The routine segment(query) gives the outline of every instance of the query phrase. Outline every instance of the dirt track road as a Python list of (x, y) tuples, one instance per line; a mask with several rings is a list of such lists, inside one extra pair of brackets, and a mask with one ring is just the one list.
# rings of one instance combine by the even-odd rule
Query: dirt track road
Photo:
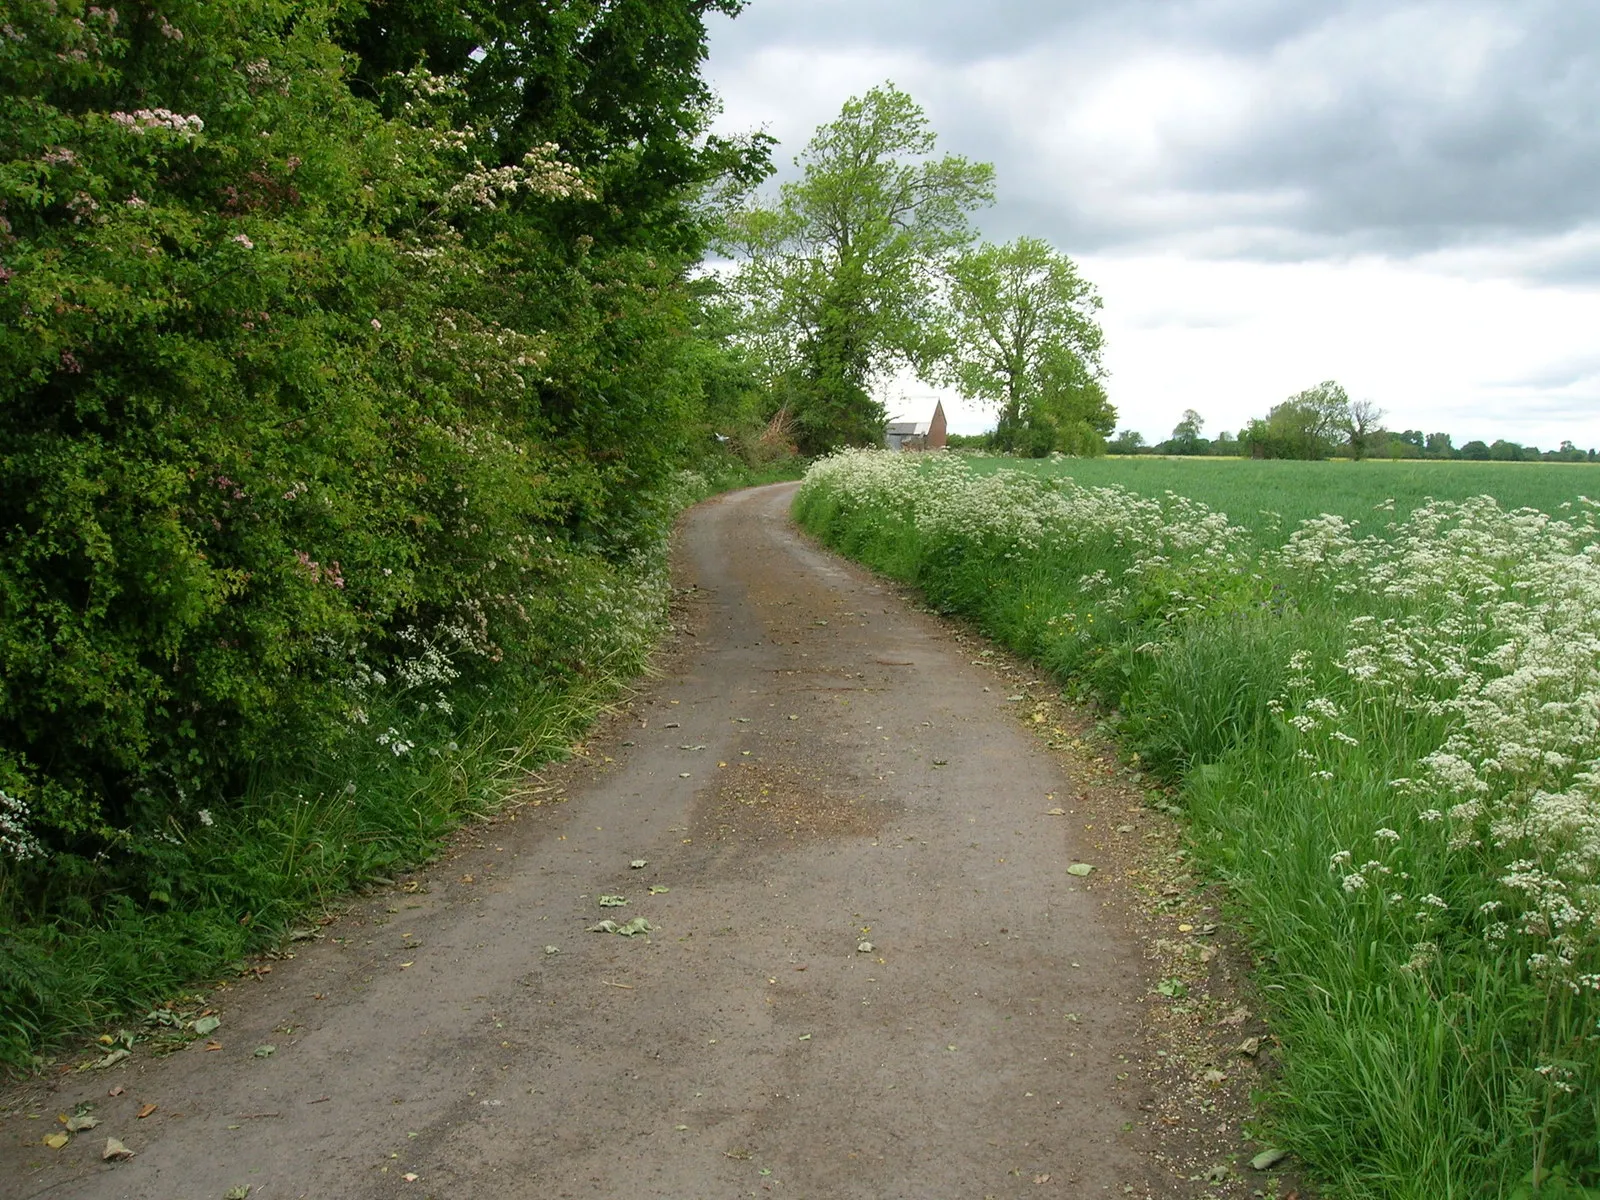
[[(682, 536), (682, 582), (696, 586), (670, 673), (589, 742), (586, 758), (547, 777), (562, 799), (473, 830), (454, 854), (397, 891), (362, 904), (265, 976), (218, 993), (221, 1051), (195, 1044), (169, 1058), (65, 1077), (45, 1099), (47, 1119), (8, 1122), (0, 1157), (0, 1195), (215, 1200), (246, 1184), (252, 1200), (300, 1197), (870, 1198), (964, 1198), (1175, 1194), (1139, 1148), (1138, 1076), (1125, 1076), (1143, 981), (1140, 945), (1107, 906), (1098, 879), (1073, 878), (1064, 867), (1089, 851), (1051, 810), (1074, 785), (1012, 713), (994, 676), (879, 581), (811, 547), (786, 521), (792, 485), (722, 496), (691, 513)], [(51, 1116), (91, 1099), (104, 1123), (59, 1152), (38, 1145)], [(596, 921), (644, 916), (654, 928), (647, 938), (586, 932)], [(125, 1164), (98, 1161), (107, 1133), (139, 1153)], [(600, 908), (601, 894), (625, 895), (627, 907)]]

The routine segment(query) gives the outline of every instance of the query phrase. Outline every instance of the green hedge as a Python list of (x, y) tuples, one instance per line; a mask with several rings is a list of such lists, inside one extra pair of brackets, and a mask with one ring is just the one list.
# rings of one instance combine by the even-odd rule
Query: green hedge
[[(192, 913), (252, 910), (250, 829), (279, 829), (282, 810), (357, 786), (386, 791), (385, 813), (413, 787), (374, 767), (464, 743), (470, 729), (518, 728), (515, 714), (483, 700), (572, 696), (637, 663), (658, 601), (657, 558), (682, 469), (715, 449), (711, 431), (757, 425), (751, 373), (712, 331), (688, 275), (705, 242), (698, 193), (724, 174), (760, 172), (763, 149), (706, 136), (714, 102), (698, 76), (710, 4), (504, 0), (461, 8), (398, 0), (369, 15), (362, 3), (170, 0), (124, 9), (51, 0), (8, 7), (0, 28), (0, 1004), (24, 1025), (9, 1050), (47, 1036), (62, 977), (40, 965), (96, 931), (183, 924)], [(77, 1020), (155, 984), (137, 971), (109, 991), (90, 989)], [(325, 887), (382, 872), (377, 860), (315, 874)]]

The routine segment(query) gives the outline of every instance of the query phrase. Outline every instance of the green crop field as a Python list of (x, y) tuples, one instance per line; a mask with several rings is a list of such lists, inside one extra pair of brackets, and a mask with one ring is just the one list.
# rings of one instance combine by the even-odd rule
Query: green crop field
[[(1294, 1150), (1333, 1195), (1371, 1200), (1600, 1195), (1600, 528), (1594, 508), (1575, 499), (1600, 479), (1591, 466), (1131, 460), (1025, 463), (854, 451), (815, 463), (795, 500), (798, 519), (834, 548), (917, 586), (938, 609), (962, 614), (1102, 706), (1126, 751), (1171, 785), (1187, 816), (1194, 861), (1229, 886), (1234, 915), (1260, 954), (1257, 986), (1276, 1039), (1279, 1074), (1266, 1104), (1274, 1144)], [(1149, 1004), (1208, 1004), (1203, 979), (1181, 999), (1152, 994)]]
[(1301, 521), (1329, 512), (1360, 523), (1365, 532), (1383, 533), (1390, 522), (1402, 519), (1429, 499), (1457, 501), (1488, 494), (1506, 508), (1532, 507), (1554, 514), (1585, 496), (1600, 499), (1600, 464), (1434, 461), (1258, 461), (1236, 458), (1174, 458), (1141, 456), (1048, 460), (970, 457), (971, 469), (984, 473), (1002, 468), (1022, 469), (1050, 477), (1067, 477), (1087, 486), (1119, 485), (1150, 497), (1172, 491), (1227, 514), (1231, 521), (1261, 533), (1291, 529)]

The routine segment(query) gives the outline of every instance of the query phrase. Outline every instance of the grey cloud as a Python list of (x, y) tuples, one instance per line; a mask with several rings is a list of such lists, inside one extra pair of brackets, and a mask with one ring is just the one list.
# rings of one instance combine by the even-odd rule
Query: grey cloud
[(1137, 37), (1173, 38), (1188, 44), (1250, 49), (1267, 47), (1317, 22), (1329, 9), (1324, 0), (1121, 0), (1113, 5), (1100, 0), (991, 0), (981, 5), (965, 0), (783, 0), (755, 0), (733, 24), (716, 29), (718, 51), (740, 53), (777, 42), (795, 46), (913, 49), (945, 65), (969, 62), (974, 58), (1024, 50), (1045, 41), (1061, 41), (1085, 47)]
[[(745, 14), (715, 35), (712, 64), (769, 46), (914, 54), (930, 65), (916, 91), (951, 148), (997, 162), (1002, 201), (983, 221), (990, 236), (1040, 233), (1073, 252), (1157, 250), (1176, 246), (1221, 256), (1289, 261), (1377, 253), (1402, 257), (1515, 239), (1547, 238), (1600, 222), (1600, 4), (1593, 0), (1469, 0), (1430, 4), (1389, 0), (1191, 0), (1126, 0), (1119, 4), (1005, 0), (977, 6), (967, 0), (756, 0)], [(1155, 53), (1223, 56), (1244, 71), (1283, 70), (1283, 55), (1301, 56), (1315, 69), (1338, 72), (1326, 94), (1269, 93), (1241, 122), (1197, 144), (1166, 144), (1152, 170), (1137, 175), (1125, 203), (1109, 202), (1086, 179), (1055, 176), (1039, 164), (1031, 129), (1001, 128), (963, 92), (962, 68), (1040, 51), (1060, 52), (1063, 89), (1085, 72)], [(1469, 76), (1465, 88), (1444, 87), (1449, 66), (1430, 57), (1437, 44), (1474, 29), (1473, 21), (1501, 27), (1509, 36), (1487, 38), (1479, 61), (1455, 70)], [(1529, 277), (1588, 286), (1600, 282), (1600, 252), (1525, 263)], [(1251, 197), (1291, 199), (1258, 215), (1233, 202)], [(1369, 39), (1388, 60), (1370, 61), (1348, 47)], [(1163, 195), (1188, 202), (1160, 205)]]

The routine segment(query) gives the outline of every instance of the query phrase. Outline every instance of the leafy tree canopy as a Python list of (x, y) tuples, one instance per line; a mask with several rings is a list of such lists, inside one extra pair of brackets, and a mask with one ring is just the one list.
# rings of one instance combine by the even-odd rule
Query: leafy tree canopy
[(846, 102), (837, 119), (821, 127), (796, 161), (802, 178), (784, 185), (775, 199), (756, 197), (731, 212), (723, 245), (742, 265), (735, 284), (745, 306), (747, 335), (794, 414), (802, 448), (813, 453), (845, 444), (873, 444), (881, 438), (884, 413), (869, 391), (873, 383), (900, 364), (927, 365), (934, 351), (929, 332), (935, 328), (936, 268), (945, 255), (972, 243), (971, 213), (993, 199), (993, 168), (955, 155), (935, 157), (936, 137), (919, 105), (888, 82)]
[(1040, 239), (1025, 237), (1005, 245), (986, 244), (956, 252), (946, 265), (946, 308), (939, 333), (942, 340), (933, 368), (934, 377), (998, 411), (997, 441), (1006, 449), (1020, 439), (1035, 447), (1081, 453), (1099, 450), (1115, 424), (1115, 411), (1108, 402), (1101, 381), (1102, 332), (1094, 317), (1102, 303), (1093, 286), (1080, 276), (1073, 261)]

